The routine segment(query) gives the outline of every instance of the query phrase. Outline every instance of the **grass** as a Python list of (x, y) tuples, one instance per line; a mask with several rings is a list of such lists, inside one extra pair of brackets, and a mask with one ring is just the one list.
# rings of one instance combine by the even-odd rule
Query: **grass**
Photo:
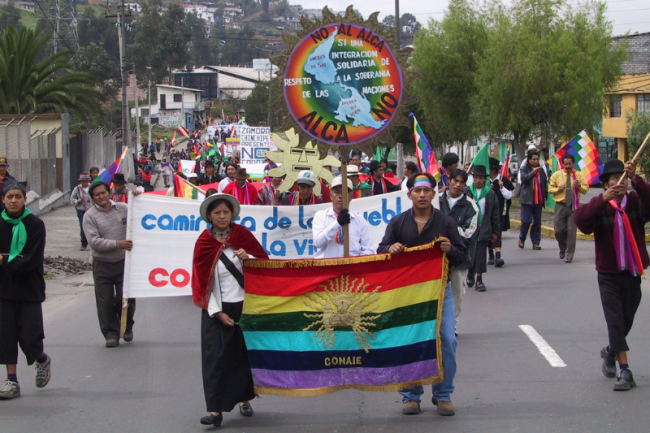
[(36, 28), (38, 21), (39, 18), (36, 13), (34, 13), (27, 11), (23, 10), (19, 10), (21, 16), (21, 20), (20, 21), (22, 25), (23, 26), (27, 28), (32, 29)]
[(54, 280), (56, 278), (55, 275), (51, 274), (44, 274), (44, 276), (43, 276), (45, 280)]

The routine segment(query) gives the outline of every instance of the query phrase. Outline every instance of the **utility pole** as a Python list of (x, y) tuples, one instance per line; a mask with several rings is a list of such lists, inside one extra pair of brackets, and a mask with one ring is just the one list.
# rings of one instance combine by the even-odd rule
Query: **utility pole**
[(134, 64), (133, 74), (134, 76), (134, 94), (135, 108), (136, 116), (135, 114), (136, 128), (136, 135), (137, 145), (138, 147), (141, 143), (140, 117), (139, 104), (137, 92), (137, 80), (135, 66)]
[(397, 44), (397, 49), (401, 48), (401, 28), (400, 24), (399, 5), (399, 0), (395, 0), (395, 25), (397, 29), (397, 38), (396, 36)]
[(151, 86), (151, 82), (149, 78), (148, 83), (148, 106), (149, 104), (148, 113), (148, 141), (150, 144), (152, 140), (151, 135)]
[(184, 104), (184, 78), (182, 74), (181, 76), (181, 111), (182, 119), (181, 124), (183, 128), (186, 128), (186, 118)]
[(127, 95), (128, 73), (126, 63), (126, 10), (125, 1), (121, 0), (121, 4), (118, 7), (117, 19), (121, 74), (122, 80), (122, 130), (123, 146), (131, 146), (130, 117)]
[(269, 98), (267, 112), (268, 110), (267, 117), (267, 125), (270, 129), (271, 127), (271, 93), (272, 69), (272, 65), (269, 61), (269, 79), (268, 84), (269, 94)]

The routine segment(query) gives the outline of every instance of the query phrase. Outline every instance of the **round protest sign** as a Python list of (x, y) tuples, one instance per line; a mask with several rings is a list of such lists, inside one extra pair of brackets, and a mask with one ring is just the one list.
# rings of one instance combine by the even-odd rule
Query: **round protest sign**
[(302, 130), (320, 142), (332, 145), (351, 145), (368, 142), (387, 128), (398, 111), (404, 90), (404, 82), (400, 66), (386, 40), (368, 28), (357, 24), (334, 23), (325, 25), (310, 32), (294, 47), (284, 70), (283, 85), (285, 100), (292, 117)]

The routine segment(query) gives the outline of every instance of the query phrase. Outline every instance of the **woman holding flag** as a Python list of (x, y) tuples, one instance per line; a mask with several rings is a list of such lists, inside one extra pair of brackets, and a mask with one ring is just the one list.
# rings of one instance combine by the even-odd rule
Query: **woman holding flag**
[(241, 328), (237, 324), (242, 314), (244, 295), (243, 261), (254, 258), (269, 259), (263, 248), (247, 228), (231, 222), (239, 215), (240, 207), (239, 201), (229, 194), (216, 193), (204, 200), (200, 208), (201, 217), (211, 224), (211, 228), (204, 230), (196, 242), (193, 259), (192, 281), (193, 303), (202, 309), (201, 318), (201, 337), (203, 384), (208, 415), (200, 419), (201, 424), (220, 426), (223, 419), (223, 412), (229, 412), (239, 403), (241, 416), (253, 416), (253, 410), (249, 401), (255, 397), (253, 379), (246, 346)]

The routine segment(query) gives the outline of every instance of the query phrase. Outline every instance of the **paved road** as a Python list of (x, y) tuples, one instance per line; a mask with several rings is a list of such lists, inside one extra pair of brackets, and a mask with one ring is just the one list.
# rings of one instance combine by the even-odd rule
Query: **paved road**
[[(558, 259), (553, 240), (542, 240), (543, 251), (518, 250), (514, 233), (505, 234), (504, 269), (490, 269), (485, 278), (487, 293), (468, 292), (459, 326), (458, 371), (453, 399), (458, 415), (444, 419), (436, 414), (427, 389), (422, 415), (403, 417), (398, 393), (366, 393), (350, 390), (326, 396), (295, 399), (267, 396), (252, 402), (257, 414), (248, 420), (235, 413), (227, 414), (221, 430), (235, 432), (416, 432), (648, 432), (650, 389), (650, 311), (647, 301), (642, 304), (629, 340), (631, 345), (630, 363), (639, 387), (623, 394), (612, 391), (613, 381), (600, 374), (599, 348), (606, 342), (605, 325), (599, 301), (593, 265), (593, 244), (579, 240), (575, 263), (568, 265)], [(26, 367), (21, 357), (18, 373), (23, 395), (17, 400), (0, 402), (0, 432), (192, 432), (209, 430), (199, 424), (204, 408), (200, 370), (199, 311), (188, 298), (142, 299), (137, 304), (134, 343), (107, 350), (97, 324), (91, 278), (87, 275), (48, 281), (49, 297), (45, 304), (46, 349), (53, 359), (53, 378), (46, 389), (36, 389), (33, 383), (34, 369)], [(45, 215), (51, 245), (58, 245), (56, 252), (73, 251), (76, 243), (73, 212), (67, 208)], [(532, 325), (568, 365), (563, 368), (553, 368), (518, 326)], [(64, 239), (73, 235), (68, 247)]]

